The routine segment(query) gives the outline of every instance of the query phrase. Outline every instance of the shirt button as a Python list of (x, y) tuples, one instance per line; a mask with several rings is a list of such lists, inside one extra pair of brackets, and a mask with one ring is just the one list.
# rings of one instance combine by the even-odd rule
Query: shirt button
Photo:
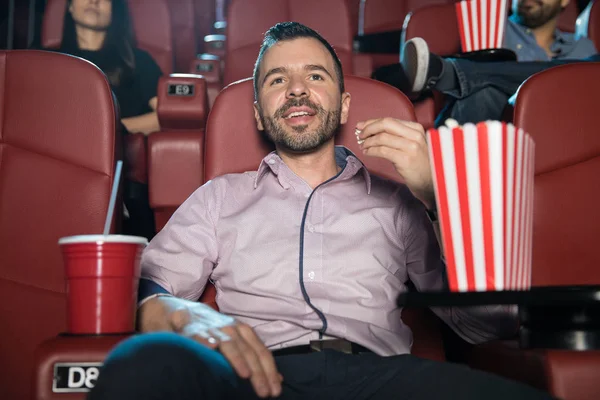
[(270, 159), (266, 162), (269, 162), (267, 163), (271, 165), (275, 164), (275, 160), (274, 159)]
[(310, 193), (307, 193), (304, 195), (305, 197), (306, 198), (310, 197)]
[(308, 276), (310, 280), (314, 280), (315, 276), (315, 272), (314, 271), (310, 271), (308, 275)]
[(522, 45), (521, 44), (517, 44), (517, 48), (519, 51), (522, 47)]
[(315, 229), (313, 225), (308, 225), (308, 231), (312, 233), (313, 231), (314, 233)]

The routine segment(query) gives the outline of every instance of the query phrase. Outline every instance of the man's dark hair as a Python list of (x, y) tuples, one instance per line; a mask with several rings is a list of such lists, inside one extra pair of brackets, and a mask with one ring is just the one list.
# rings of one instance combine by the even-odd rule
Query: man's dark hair
[(323, 44), (334, 60), (335, 71), (338, 81), (340, 93), (345, 91), (342, 66), (340, 61), (332, 46), (318, 33), (314, 30), (306, 26), (296, 22), (283, 22), (275, 25), (266, 32), (255, 65), (253, 75), (253, 79), (255, 99), (258, 99), (258, 90), (259, 68), (265, 53), (269, 49), (278, 42), (294, 40), (300, 38), (314, 38)]

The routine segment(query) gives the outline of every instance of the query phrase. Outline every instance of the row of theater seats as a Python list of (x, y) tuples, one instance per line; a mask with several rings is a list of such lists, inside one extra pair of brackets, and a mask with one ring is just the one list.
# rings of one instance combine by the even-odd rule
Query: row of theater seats
[[(381, 0), (310, 0), (299, 2), (288, 0), (233, 0), (227, 7), (224, 0), (218, 3), (222, 15), (227, 9), (225, 35), (211, 36), (204, 54), (196, 56), (198, 47), (193, 42), (196, 37), (198, 19), (193, 17), (203, 4), (205, 8), (214, 1), (194, 2), (189, 0), (178, 2), (129, 0), (138, 45), (153, 56), (165, 74), (169, 74), (174, 70), (202, 75), (206, 81), (209, 107), (223, 87), (233, 82), (251, 76), (256, 54), (265, 31), (277, 22), (292, 20), (301, 22), (319, 31), (336, 49), (347, 74), (369, 77), (376, 67), (398, 62), (398, 45), (386, 53), (370, 52), (358, 45), (355, 38), (378, 32), (391, 32), (398, 44), (415, 37), (424, 37), (434, 52), (445, 56), (460, 52), (460, 42), (453, 0), (409, 1)], [(600, 7), (593, 0), (577, 21), (577, 7), (572, 1), (561, 15), (560, 28), (572, 32), (577, 28), (579, 35), (591, 37), (600, 48)], [(61, 42), (63, 13), (66, 0), (49, 0), (44, 18), (42, 42), (44, 47), (57, 48)], [(443, 103), (441, 96), (428, 98), (416, 104), (417, 120), (426, 127), (432, 127)], [(213, 15), (208, 11), (202, 15)]]
[[(251, 76), (254, 62), (264, 31), (279, 21), (295, 20), (316, 28), (333, 44), (342, 62), (346, 74), (369, 77), (375, 64), (397, 61), (397, 56), (386, 54), (360, 54), (352, 51), (352, 34), (349, 20), (345, 22), (338, 18), (340, 25), (332, 26), (329, 22), (328, 15), (348, 15), (346, 0), (309, 0), (299, 3), (286, 0), (289, 6), (276, 8), (275, 3), (281, 4), (281, 0), (254, 0), (250, 1), (233, 1), (228, 10), (229, 20), (234, 22), (227, 25), (227, 38), (224, 53), (219, 57), (206, 57), (194, 60), (192, 69), (195, 74), (203, 75), (204, 83), (189, 76), (184, 79), (195, 81), (197, 98), (194, 102), (188, 96), (179, 100), (167, 101), (168, 88), (163, 80), (158, 91), (163, 104), (167, 103), (168, 115), (162, 111), (159, 103), (159, 114), (162, 130), (172, 131), (170, 114), (180, 116), (191, 111), (191, 105), (186, 109), (184, 104), (193, 104), (198, 107), (197, 112), (188, 113), (195, 118), (206, 116), (217, 95), (223, 87), (231, 83)], [(402, 32), (402, 42), (417, 37), (425, 38), (433, 52), (445, 56), (460, 53), (460, 37), (453, 3), (423, 7), (407, 15)], [(440, 93), (434, 93), (414, 103), (417, 119), (426, 129), (432, 126), (445, 101)], [(590, 36), (600, 48), (600, 6), (592, 1), (577, 20), (577, 30), (583, 36)], [(146, 183), (146, 166), (145, 139), (141, 137), (129, 137), (131, 144), (128, 150), (133, 166), (134, 180)], [(577, 12), (574, 5), (565, 10), (561, 18), (561, 30), (574, 31)], [(391, 23), (386, 25), (368, 25), (374, 31), (399, 28)], [(377, 18), (366, 19), (368, 10), (366, 1), (360, 13), (368, 22)], [(321, 13), (312, 12), (319, 3)], [(206, 98), (201, 94), (204, 89), (207, 94)], [(169, 84), (173, 84), (173, 78), (169, 78)], [(180, 104), (184, 109), (176, 111)]]
[[(0, 363), (6, 367), (0, 377), (0, 399), (83, 399), (84, 394), (52, 392), (54, 366), (60, 362), (100, 362), (120, 337), (76, 337), (56, 336), (65, 329), (64, 274), (57, 241), (60, 236), (101, 232), (116, 159), (120, 158), (116, 110), (106, 78), (90, 64), (65, 55), (33, 51), (0, 52), (1, 100), (4, 105), (0, 138), (0, 220), (0, 320), (4, 321), (0, 339)], [(531, 133), (536, 143), (533, 285), (600, 284), (599, 255), (595, 250), (596, 238), (600, 236), (600, 210), (589, 203), (600, 194), (598, 185), (593, 185), (600, 170), (600, 137), (597, 133), (595, 98), (600, 91), (600, 63), (560, 66), (532, 77), (521, 87), (516, 102), (515, 123)], [(272, 148), (257, 133), (252, 110), (253, 93), (250, 79), (228, 86), (216, 100), (204, 133), (183, 132), (174, 114), (170, 131), (149, 137), (149, 175), (151, 202), (162, 224), (196, 187), (218, 175), (255, 169), (263, 156)], [(545, 389), (566, 400), (596, 399), (600, 374), (600, 351), (575, 352), (546, 349), (520, 350), (511, 342), (497, 342), (473, 348), (465, 357), (473, 366), (522, 380)], [(352, 127), (359, 120), (388, 116), (415, 121), (415, 113), (409, 100), (396, 89), (369, 79), (347, 76), (347, 88), (355, 94), (349, 120), (336, 140), (359, 154)], [(439, 324), (430, 314), (406, 310), (403, 317), (415, 333), (414, 353), (423, 357), (445, 359)], [(364, 159), (371, 172), (394, 180), (397, 176), (390, 164), (378, 159)], [(169, 90), (187, 92), (183, 81), (172, 81)], [(214, 293), (210, 288), (201, 299), (215, 306)], [(119, 231), (118, 212), (112, 230)], [(231, 109), (236, 110), (236, 118), (231, 118)], [(198, 119), (189, 114), (180, 118)]]

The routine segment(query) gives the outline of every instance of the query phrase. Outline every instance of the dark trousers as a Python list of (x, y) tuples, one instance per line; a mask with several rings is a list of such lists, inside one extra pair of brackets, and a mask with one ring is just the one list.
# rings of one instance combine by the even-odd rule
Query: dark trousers
[(447, 118), (454, 118), (460, 125), (469, 122), (474, 123), (487, 120), (500, 120), (510, 97), (514, 95), (521, 84), (529, 77), (548, 68), (575, 62), (590, 61), (600, 61), (600, 55), (596, 55), (584, 60), (557, 60), (545, 62), (516, 62), (512, 61), (500, 62), (477, 62), (464, 59), (445, 59), (452, 64), (456, 73), (458, 85), (454, 88), (442, 92), (448, 96), (449, 101), (436, 120), (436, 126), (442, 125)]
[[(276, 356), (276, 360), (279, 371), (284, 376), (282, 399), (336, 400), (369, 399), (377, 400), (404, 399), (418, 400), (449, 399), (484, 399), (488, 400), (551, 399), (549, 395), (524, 385), (459, 365), (426, 360), (410, 355), (383, 357), (372, 354), (349, 355), (330, 350), (322, 352), (297, 355)], [(144, 400), (257, 399), (249, 382), (238, 378), (225, 359), (218, 353), (179, 335), (168, 333), (155, 333), (136, 336), (118, 345), (107, 359), (94, 389), (90, 392), (88, 400)]]

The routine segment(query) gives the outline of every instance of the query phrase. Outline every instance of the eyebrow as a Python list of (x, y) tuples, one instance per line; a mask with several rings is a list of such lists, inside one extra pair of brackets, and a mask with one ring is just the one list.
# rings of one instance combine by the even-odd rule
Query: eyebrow
[[(333, 81), (334, 79), (331, 74), (324, 66), (316, 64), (310, 64), (306, 65), (302, 68), (306, 71), (321, 71), (328, 75)], [(266, 76), (262, 80), (262, 85), (264, 85), (268, 78), (272, 75), (280, 73), (285, 73), (289, 70), (285, 67), (276, 67), (267, 72)]]

